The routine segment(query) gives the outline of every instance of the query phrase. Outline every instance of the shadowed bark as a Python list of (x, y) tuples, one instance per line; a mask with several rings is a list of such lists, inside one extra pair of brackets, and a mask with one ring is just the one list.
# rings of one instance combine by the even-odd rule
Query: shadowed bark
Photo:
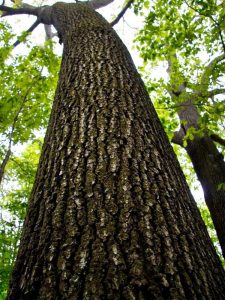
[(98, 14), (86, 5), (58, 3), (52, 6), (50, 17), (64, 45), (64, 52), (56, 95), (25, 223), (19, 251), (15, 266), (7, 299), (13, 300), (36, 299), (51, 300), (103, 299), (225, 299), (225, 275), (186, 183), (177, 161), (148, 96), (127, 50), (109, 24)]

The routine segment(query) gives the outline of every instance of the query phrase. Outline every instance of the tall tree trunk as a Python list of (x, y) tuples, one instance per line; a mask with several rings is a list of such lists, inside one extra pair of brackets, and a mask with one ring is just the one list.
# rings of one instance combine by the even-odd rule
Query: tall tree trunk
[(59, 81), (51, 116), (25, 223), (19, 251), (15, 266), (7, 299), (13, 300), (28, 299), (64, 300), (88, 299), (225, 299), (225, 274), (213, 247), (171, 147), (128, 52), (114, 31), (105, 20), (86, 5), (57, 3), (52, 8), (52, 19), (64, 44), (64, 50)]
[[(219, 184), (224, 183), (225, 181), (225, 164), (223, 155), (219, 152), (211, 138), (207, 134), (201, 138), (196, 134), (193, 140), (188, 140), (186, 150), (192, 162), (195, 171), (203, 189), (205, 200), (210, 212), (217, 234), (221, 247), (224, 258), (225, 258), (225, 190), (219, 189)], [(183, 124), (179, 132), (174, 136), (173, 141), (178, 144), (182, 145), (187, 131), (190, 127), (198, 128), (198, 112), (192, 101), (187, 101), (181, 105), (182, 109), (178, 113), (180, 120)]]

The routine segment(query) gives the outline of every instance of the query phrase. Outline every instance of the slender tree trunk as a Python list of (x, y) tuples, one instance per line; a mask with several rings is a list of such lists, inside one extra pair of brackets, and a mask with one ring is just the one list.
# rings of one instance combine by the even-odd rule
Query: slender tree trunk
[(196, 137), (193, 141), (189, 141), (186, 148), (187, 152), (190, 157), (193, 164), (194, 169), (201, 184), (203, 188), (205, 200), (210, 212), (217, 234), (221, 247), (224, 258), (225, 258), (225, 191), (218, 188), (220, 184), (225, 182), (225, 164), (223, 156), (217, 149), (210, 137), (205, 136), (201, 138)]
[[(225, 182), (225, 164), (223, 155), (218, 150), (210, 137), (206, 135), (202, 137), (196, 135), (193, 140), (188, 140), (186, 150), (192, 162), (195, 171), (203, 189), (205, 200), (210, 212), (217, 234), (221, 247), (224, 258), (225, 258), (225, 190), (218, 189), (219, 185), (220, 184)], [(198, 128), (198, 112), (192, 101), (187, 101), (181, 105), (182, 109), (178, 113), (180, 120), (183, 124), (179, 132), (174, 137), (173, 141), (181, 145), (183, 144), (183, 139), (189, 127)]]
[(0, 166), (0, 186), (2, 182), (4, 176), (5, 168), (10, 158), (11, 152), (11, 146), (10, 146), (7, 151), (2, 162)]
[(25, 223), (19, 251), (15, 266), (7, 299), (13, 300), (28, 299), (64, 300), (88, 299), (225, 299), (225, 274), (213, 247), (171, 147), (128, 52), (116, 34), (101, 16), (82, 4), (58, 4), (52, 7), (52, 18), (64, 45), (64, 50), (59, 81), (51, 116)]

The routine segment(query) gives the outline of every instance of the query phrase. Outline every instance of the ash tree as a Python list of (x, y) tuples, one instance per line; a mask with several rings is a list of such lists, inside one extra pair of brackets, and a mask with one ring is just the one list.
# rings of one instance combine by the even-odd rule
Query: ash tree
[(225, 274), (184, 178), (176, 158), (161, 125), (138, 73), (126, 48), (108, 22), (94, 10), (108, 4), (113, 0), (94, 0), (84, 3), (56, 3), (52, 6), (36, 7), (24, 4), (19, 8), (0, 6), (5, 15), (28, 14), (38, 16), (35, 25), (42, 23), (54, 26), (64, 47), (58, 84), (38, 169), (29, 203), (18, 254), (12, 275), (7, 299), (184, 299), (225, 299)]

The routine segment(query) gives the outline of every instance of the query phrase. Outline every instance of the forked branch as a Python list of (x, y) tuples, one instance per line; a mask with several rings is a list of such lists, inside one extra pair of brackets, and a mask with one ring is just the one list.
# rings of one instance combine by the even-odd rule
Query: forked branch
[[(25, 33), (29, 33), (33, 31), (40, 23), (44, 23), (48, 25), (51, 24), (50, 17), (50, 13), (51, 7), (49, 6), (37, 7), (24, 3), (22, 3), (21, 7), (17, 8), (7, 7), (9, 6), (0, 5), (0, 9), (3, 13), (1, 17), (9, 16), (13, 15), (24, 14), (33, 15), (37, 17), (37, 19)], [(50, 32), (48, 27), (46, 27), (46, 34), (49, 39), (50, 35)], [(13, 45), (13, 47), (15, 47), (21, 43), (21, 41), (17, 40)], [(53, 36), (52, 34), (51, 37)]]
[[(0, 9), (3, 13), (1, 17), (9, 16), (13, 15), (24, 14), (33, 15), (37, 17), (37, 19), (25, 33), (29, 33), (33, 31), (40, 23), (45, 23), (46, 39), (47, 39), (51, 38), (57, 35), (51, 31), (52, 18), (51, 13), (52, 8), (51, 6), (47, 6), (37, 7), (24, 3), (18, 8), (9, 7), (4, 5), (4, 0), (3, 1), (1, 6), (0, 4)], [(90, 1), (86, 1), (85, 3), (90, 6), (94, 9), (97, 9), (105, 6), (109, 4), (115, 0), (92, 0)], [(17, 40), (13, 45), (13, 47), (15, 47), (21, 43), (21, 41)], [(14, 2), (13, 0), (11, 1)]]

